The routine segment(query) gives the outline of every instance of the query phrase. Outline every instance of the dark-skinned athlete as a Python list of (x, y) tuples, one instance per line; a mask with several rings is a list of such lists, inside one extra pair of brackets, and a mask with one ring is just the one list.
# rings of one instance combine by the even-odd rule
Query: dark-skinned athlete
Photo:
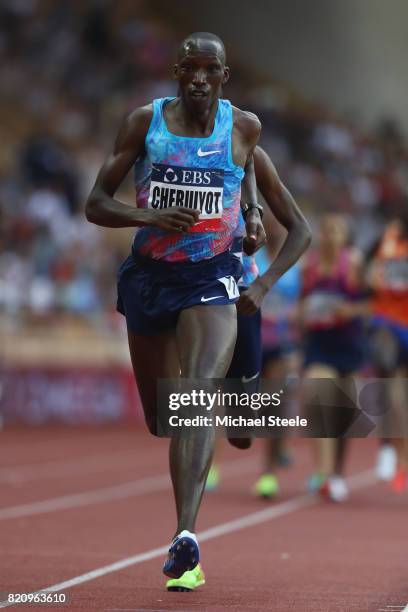
[[(243, 274), (239, 281), (240, 297), (237, 303), (238, 318), (237, 339), (231, 364), (227, 374), (228, 378), (241, 380), (245, 392), (257, 392), (259, 385), (259, 378), (262, 366), (261, 321), (260, 307), (265, 296), (278, 279), (297, 261), (310, 244), (311, 238), (311, 229), (290, 193), (282, 183), (274, 166), (268, 155), (261, 147), (257, 146), (254, 152), (254, 162), (257, 186), (272, 214), (287, 231), (286, 238), (270, 267), (260, 276), (253, 256), (249, 256), (242, 252), (240, 238), (235, 239), (233, 248), (236, 256), (243, 259)], [(174, 590), (192, 590), (204, 584), (205, 580), (203, 570), (199, 567), (191, 571), (187, 571), (178, 579), (172, 579), (167, 582), (167, 588)], [(206, 487), (212, 490), (218, 483), (218, 467), (212, 465)], [(239, 448), (247, 448), (251, 442), (251, 438), (230, 438), (229, 442)]]
[[(230, 364), (236, 340), (236, 302), (239, 296), (236, 282), (241, 275), (242, 266), (230, 249), (238, 226), (241, 206), (241, 182), (245, 216), (247, 249), (255, 249), (266, 240), (261, 220), (262, 207), (257, 204), (253, 154), (260, 132), (260, 124), (256, 116), (233, 107), (229, 101), (221, 99), (222, 86), (228, 81), (229, 75), (223, 42), (216, 36), (208, 33), (194, 33), (186, 38), (180, 47), (174, 76), (178, 83), (178, 96), (154, 100), (152, 104), (137, 109), (128, 116), (119, 132), (113, 152), (102, 166), (87, 202), (86, 214), (89, 221), (108, 227), (141, 227), (134, 238), (131, 254), (121, 267), (118, 276), (118, 309), (126, 316), (130, 354), (148, 428), (152, 434), (157, 434), (157, 381), (161, 378), (224, 378)], [(171, 578), (179, 578), (187, 570), (199, 569), (199, 548), (194, 530), (206, 478), (213, 454), (215, 434), (211, 428), (192, 430), (190, 437), (174, 437), (170, 443), (170, 469), (177, 511), (177, 528), (162, 571)], [(137, 209), (113, 199), (115, 193), (134, 163), (145, 159), (146, 172), (137, 182)]]
[[(294, 264), (309, 245), (311, 238), (311, 232), (308, 224), (290, 193), (281, 182), (274, 166), (268, 155), (261, 147), (257, 146), (254, 153), (254, 161), (257, 185), (271, 212), (278, 221), (289, 232), (274, 261), (265, 274), (259, 277), (254, 258), (242, 252), (243, 218), (240, 214), (240, 222), (236, 230), (237, 237), (234, 239), (232, 249), (234, 253), (243, 263), (243, 273), (238, 282), (240, 298), (237, 304), (238, 311), (237, 324), (237, 339), (231, 364), (226, 377), (243, 380), (244, 391), (248, 392), (257, 390), (261, 368), (262, 351), (260, 325), (260, 306), (265, 295), (277, 280)], [(191, 571), (187, 571), (178, 579), (170, 579), (167, 583), (168, 590), (191, 590), (202, 584), (204, 579), (202, 570), (200, 566)], [(142, 159), (137, 161), (134, 167), (135, 183), (139, 186), (143, 181), (143, 177), (148, 175), (148, 160)], [(213, 463), (205, 486), (210, 489), (214, 487), (218, 471)], [(251, 439), (239, 438), (231, 438), (230, 442), (241, 449), (249, 446)]]
[[(260, 309), (263, 299), (274, 284), (300, 257), (310, 244), (311, 238), (311, 229), (290, 193), (282, 183), (274, 166), (268, 155), (261, 147), (257, 146), (254, 153), (255, 170), (257, 186), (272, 214), (287, 231), (286, 238), (270, 267), (260, 277), (254, 258), (243, 253), (243, 274), (239, 282), (240, 298), (237, 304), (238, 314), (238, 329), (237, 340), (232, 361), (227, 376), (228, 378), (241, 379), (246, 391), (257, 391), (259, 384), (259, 378), (262, 366), (261, 325), (261, 313)], [(211, 469), (207, 485), (210, 490), (218, 484), (218, 470), (215, 465)], [(250, 445), (250, 438), (232, 438), (230, 442), (241, 449)], [(239, 249), (239, 240), (235, 246)]]

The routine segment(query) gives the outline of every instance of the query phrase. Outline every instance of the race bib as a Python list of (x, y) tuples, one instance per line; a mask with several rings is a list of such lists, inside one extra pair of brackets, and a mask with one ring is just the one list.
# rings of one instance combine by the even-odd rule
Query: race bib
[(344, 302), (344, 296), (341, 294), (325, 292), (315, 291), (304, 299), (303, 306), (303, 314), (306, 324), (311, 325), (322, 325), (327, 326), (335, 323), (338, 317), (336, 311)]
[(232, 299), (239, 297), (239, 290), (236, 282), (233, 276), (227, 276), (217, 279), (217, 280), (222, 283), (225, 287), (229, 298)]
[(200, 221), (205, 221), (211, 219), (221, 219), (223, 212), (224, 171), (217, 169), (188, 168), (164, 164), (153, 164), (148, 203), (148, 208), (159, 210), (176, 206), (200, 211)]

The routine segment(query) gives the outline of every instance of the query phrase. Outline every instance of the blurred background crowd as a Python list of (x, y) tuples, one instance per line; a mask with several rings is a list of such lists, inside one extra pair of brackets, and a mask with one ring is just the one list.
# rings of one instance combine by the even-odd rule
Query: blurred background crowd
[[(105, 154), (109, 151), (122, 117), (131, 109), (163, 95), (172, 95), (171, 64), (181, 35), (144, 0), (99, 1), (62, 3), (49, 0), (3, 0), (0, 9), (0, 60), (3, 67), (0, 112), (2, 127), (2, 146), (0, 154), (0, 309), (2, 324), (11, 327), (60, 324), (62, 320), (80, 321), (100, 330), (123, 325), (115, 311), (116, 293), (114, 280), (118, 264), (129, 250), (131, 231), (105, 231), (86, 222), (83, 212), (84, 202)], [(342, 115), (305, 97), (280, 81), (274, 81), (274, 75), (261, 76), (234, 62), (231, 80), (224, 93), (236, 104), (258, 113), (263, 125), (262, 143), (276, 165), (280, 175), (314, 228), (322, 211), (336, 211), (346, 214), (358, 246), (368, 252), (386, 220), (408, 202), (408, 148), (397, 122), (387, 117), (364, 130), (351, 114)], [(119, 196), (128, 202), (135, 201), (130, 177)]]
[[(342, 606), (354, 592), (353, 610), (372, 592), (377, 610), (381, 601), (401, 603), (402, 599), (392, 599), (405, 559), (401, 542), (407, 498), (399, 505), (376, 488), (350, 503), (350, 514), (316, 514), (317, 528), (313, 531), (311, 509), (303, 497), (285, 501), (307, 474), (307, 490), (340, 503), (349, 497), (348, 474), (353, 472), (358, 489), (373, 484), (359, 468), (373, 464), (376, 451), (376, 478), (390, 482), (395, 493), (408, 493), (408, 141), (407, 0), (307, 0), (253, 0), (250, 4), (233, 0), (172, 0), (0, 0), (1, 127), (0, 168), (0, 433), (3, 451), (0, 478), (6, 497), (9, 484), (10, 500), (0, 511), (0, 519), (18, 518), (10, 528), (10, 574), (16, 573), (16, 591), (26, 591), (31, 557), (37, 575), (57, 576), (58, 567), (80, 567), (82, 548), (88, 560), (120, 554), (113, 541), (133, 547), (128, 524), (143, 525), (139, 518), (149, 509), (141, 495), (153, 493), (157, 508), (168, 508), (163, 475), (153, 476), (164, 457), (148, 434), (130, 362), (124, 317), (116, 311), (116, 273), (129, 252), (134, 228), (106, 229), (87, 222), (84, 212), (86, 198), (127, 112), (158, 97), (177, 95), (172, 70), (179, 42), (191, 31), (212, 31), (224, 40), (232, 74), (223, 94), (237, 106), (257, 113), (262, 123), (261, 143), (311, 226), (313, 243), (301, 260), (276, 282), (262, 302), (262, 369), (246, 379), (256, 384), (258, 373), (267, 390), (288, 389), (278, 415), (303, 415), (320, 426), (313, 441), (313, 459), (307, 460), (310, 443), (282, 437), (256, 441), (263, 460), (252, 492), (270, 501), (280, 495), (282, 469), (295, 464), (294, 477), (282, 476), (285, 512), (305, 508), (306, 521), (280, 526), (281, 540), (274, 538), (271, 551), (285, 550), (272, 566), (294, 610), (297, 583), (318, 611), (320, 594), (303, 570), (308, 565)], [(237, 478), (220, 501), (235, 509), (246, 504), (237, 492), (256, 464), (244, 458), (225, 464), (221, 445), (207, 479), (207, 489), (215, 489), (225, 477)], [(265, 225), (273, 237), (255, 254), (260, 275), (267, 270), (286, 234), (265, 208)], [(88, 503), (110, 502), (96, 523), (76, 510)], [(131, 172), (116, 195), (123, 203), (136, 204)], [(59, 528), (51, 511), (60, 510), (72, 529)], [(25, 517), (45, 513), (44, 529)], [(111, 501), (127, 503), (132, 519), (123, 514)], [(217, 516), (226, 515), (229, 506), (214, 506)], [(37, 533), (42, 538), (37, 547), (27, 545)], [(138, 603), (132, 580), (131, 596), (123, 601)], [(143, 583), (144, 596), (151, 598), (150, 583)], [(53, 539), (44, 551), (45, 533)], [(364, 445), (361, 437), (378, 438)], [(119, 526), (126, 528), (121, 543)]]

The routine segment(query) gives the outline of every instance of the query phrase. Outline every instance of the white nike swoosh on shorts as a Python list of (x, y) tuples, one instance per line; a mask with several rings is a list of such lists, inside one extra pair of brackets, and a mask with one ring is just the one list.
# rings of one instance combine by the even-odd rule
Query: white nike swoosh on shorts
[(197, 152), (197, 155), (200, 157), (206, 156), (218, 153), (222, 153), (221, 152), (220, 150), (206, 151), (202, 151), (201, 147), (200, 147)]
[(216, 296), (205, 298), (204, 295), (201, 299), (201, 302), (207, 302), (212, 300), (222, 298), (226, 296)]
[(241, 380), (243, 384), (247, 383), (255, 379), (259, 376), (259, 372), (256, 373), (256, 374), (251, 377), (242, 376)]

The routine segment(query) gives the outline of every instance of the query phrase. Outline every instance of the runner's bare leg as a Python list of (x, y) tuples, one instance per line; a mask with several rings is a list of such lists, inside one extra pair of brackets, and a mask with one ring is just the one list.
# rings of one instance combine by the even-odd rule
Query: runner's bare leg
[(146, 423), (150, 432), (155, 436), (157, 432), (157, 381), (161, 378), (178, 378), (180, 374), (180, 365), (175, 332), (173, 331), (150, 336), (144, 336), (136, 334), (128, 330), (129, 347), (133, 369), (143, 407)]
[[(236, 309), (234, 305), (206, 306), (198, 305), (183, 311), (180, 315), (176, 332), (182, 378), (223, 378), (227, 373), (232, 357), (236, 339), (237, 328), (236, 321)], [(170, 468), (176, 504), (178, 524), (176, 534), (185, 529), (194, 533), (196, 518), (214, 451), (215, 433), (212, 428), (203, 427), (191, 430), (188, 438), (183, 436), (172, 438), (170, 445)]]

